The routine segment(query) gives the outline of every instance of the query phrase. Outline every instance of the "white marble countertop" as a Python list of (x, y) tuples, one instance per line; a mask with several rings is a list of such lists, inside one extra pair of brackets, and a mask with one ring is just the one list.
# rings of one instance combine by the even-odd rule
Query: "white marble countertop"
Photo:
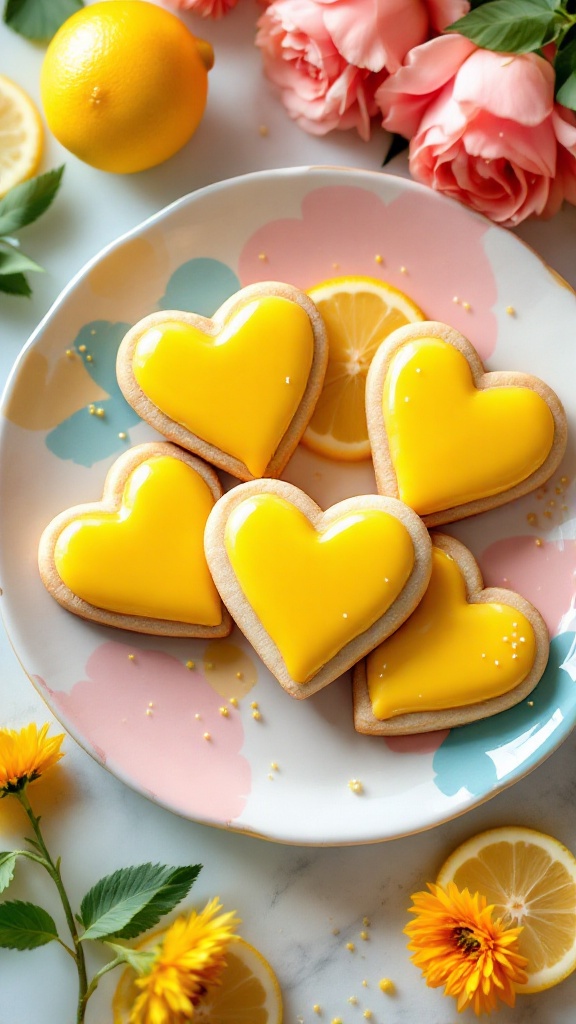
[[(548, 760), (516, 785), (459, 819), (418, 835), (374, 845), (342, 848), (311, 848), (280, 845), (184, 821), (125, 787), (68, 738), (64, 763), (32, 791), (52, 852), (62, 854), (64, 874), (74, 906), (97, 878), (122, 866), (146, 860), (177, 864), (201, 863), (205, 866), (192, 893), (197, 905), (216, 894), (243, 919), (242, 934), (267, 956), (277, 973), (284, 995), (286, 1024), (301, 1024), (338, 1017), (346, 1024), (365, 1019), (362, 1011), (371, 1010), (373, 1024), (408, 1024), (425, 1017), (431, 1024), (454, 1024), (457, 1017), (454, 1002), (428, 989), (410, 962), (403, 934), (410, 894), (434, 876), (445, 855), (463, 839), (487, 827), (516, 823), (551, 833), (576, 852), (576, 779), (574, 772), (576, 738), (573, 734)], [(48, 270), (34, 277), (32, 300), (0, 297), (0, 378), (3, 383), (20, 349), (66, 283), (104, 245), (175, 199), (203, 185), (252, 170), (316, 163), (379, 169), (387, 144), (379, 132), (368, 145), (343, 132), (323, 139), (307, 136), (291, 123), (262, 76), (259, 57), (252, 44), (258, 5), (247, 0), (220, 24), (188, 19), (194, 30), (212, 41), (216, 52), (208, 110), (197, 135), (183, 151), (165, 165), (134, 177), (107, 175), (83, 165), (47, 138), (43, 169), (67, 163), (63, 187), (51, 210), (21, 235), (25, 251)], [(0, 1024), (72, 1024), (75, 1003), (75, 975), (64, 953), (56, 944), (29, 953), (0, 950)], [(18, 728), (32, 720), (56, 722), (24, 674), (2, 629), (0, 633), (0, 725)], [(576, 286), (576, 211), (572, 207), (547, 224), (527, 224), (518, 231), (562, 275)], [(554, 990), (518, 1001), (516, 1008), (499, 1013), (502, 1024), (566, 1024), (575, 1020), (576, 974)], [(2, 24), (0, 28), (0, 72), (16, 80), (38, 100), (38, 75), (44, 51), (13, 34)], [(32, 864), (19, 865), (9, 897), (41, 902), (57, 915), (59, 909)], [(19, 807), (8, 799), (0, 804), (1, 849), (20, 846), (24, 824)], [(88, 1012), (88, 1024), (108, 1024), (113, 977), (101, 987)], [(383, 975), (394, 979), (396, 994), (384, 996), (377, 984)], [(360, 939), (363, 917), (370, 918), (369, 940)], [(323, 1007), (320, 1018), (312, 1011), (315, 1003)]]

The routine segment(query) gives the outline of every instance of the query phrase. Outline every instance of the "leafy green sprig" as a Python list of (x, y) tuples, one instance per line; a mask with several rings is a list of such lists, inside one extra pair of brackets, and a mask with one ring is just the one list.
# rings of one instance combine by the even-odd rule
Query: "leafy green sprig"
[[(66, 940), (61, 938), (52, 916), (42, 906), (18, 900), (0, 902), (0, 947), (21, 950), (30, 950), (57, 941), (75, 962), (78, 976), (77, 1024), (84, 1023), (87, 1003), (104, 975), (118, 966), (129, 964), (140, 974), (145, 971), (154, 956), (153, 952), (135, 950), (123, 944), (151, 928), (186, 896), (201, 870), (202, 865), (176, 867), (147, 863), (120, 869), (98, 881), (82, 898), (79, 915), (74, 914), (63, 883), (60, 859), (54, 860), (49, 852), (42, 834), (40, 823), (29, 802), (26, 786), (10, 790), (25, 810), (34, 835), (25, 839), (28, 848), (0, 853), (0, 892), (6, 890), (12, 880), (17, 860), (24, 857), (37, 864), (46, 871), (57, 889), (65, 915), (69, 936)], [(107, 945), (114, 956), (88, 981), (84, 947), (89, 940)]]
[(554, 44), (555, 52), (553, 63), (556, 75), (555, 94), (558, 102), (570, 109), (576, 110), (576, 14), (569, 9), (572, 5), (571, 0), (488, 0), (477, 5), (466, 15), (449, 26), (445, 31), (454, 31), (468, 38), (480, 48), (503, 53), (516, 54), (537, 53), (550, 44)]
[(32, 271), (43, 271), (42, 267), (22, 252), (19, 241), (14, 237), (14, 233), (37, 219), (51, 204), (59, 188), (64, 168), (61, 166), (13, 187), (0, 201), (0, 292), (29, 297), (33, 293), (25, 273)]
[(48, 41), (68, 17), (84, 6), (83, 0), (5, 0), (3, 15), (3, 20), (11, 29), (29, 39), (36, 41)]

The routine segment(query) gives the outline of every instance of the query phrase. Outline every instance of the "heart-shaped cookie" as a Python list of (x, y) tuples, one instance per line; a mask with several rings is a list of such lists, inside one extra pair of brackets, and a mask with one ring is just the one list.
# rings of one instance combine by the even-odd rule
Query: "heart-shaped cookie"
[(44, 531), (39, 546), (39, 568), (45, 587), (63, 607), (88, 620), (134, 631), (168, 636), (205, 637), (227, 636), (231, 629), (231, 619), (222, 605), (206, 562), (203, 545), (205, 522), (222, 490), (215, 473), (207, 464), (167, 442), (157, 442), (133, 447), (115, 462), (107, 475), (102, 501), (75, 506), (57, 516)]
[(506, 503), (540, 486), (556, 470), (565, 450), (567, 433), (565, 413), (557, 396), (545, 383), (530, 375), (505, 371), (486, 373), (473, 345), (455, 330), (438, 322), (424, 322), (397, 329), (376, 353), (368, 375), (366, 393), (368, 427), (379, 492), (400, 498), (418, 512), (428, 526), (454, 521)]
[(418, 602), (427, 585), (430, 569), (430, 543), (428, 533), (415, 513), (397, 500), (371, 495), (348, 499), (323, 512), (304, 492), (284, 481), (261, 480), (242, 484), (220, 498), (208, 519), (205, 537), (206, 556), (222, 599), (254, 648), (288, 693), (297, 698), (307, 697), (336, 678), (402, 623)]
[(119, 348), (117, 366), (118, 382), (126, 398), (140, 416), (169, 439), (243, 480), (280, 474), (303, 433), (312, 414), (326, 371), (328, 349), (324, 324), (315, 306), (305, 293), (282, 283), (268, 282), (247, 287), (233, 295), (210, 320), (194, 313), (170, 311), (150, 314), (129, 331)]
[(453, 538), (433, 533), (432, 572), (428, 589), (416, 609), (398, 630), (375, 649), (354, 670), (354, 720), (357, 731), (377, 735), (400, 735), (449, 728), (492, 715), (515, 705), (530, 693), (542, 675), (547, 663), (549, 643), (546, 625), (535, 608), (516, 593), (498, 588), (484, 589), (480, 571), (469, 549)]

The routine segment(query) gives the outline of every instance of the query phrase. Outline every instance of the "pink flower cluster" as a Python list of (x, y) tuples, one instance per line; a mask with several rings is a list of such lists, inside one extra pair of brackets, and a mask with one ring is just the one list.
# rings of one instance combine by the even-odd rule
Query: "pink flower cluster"
[(304, 129), (315, 134), (324, 134), (335, 128), (346, 129), (355, 128), (363, 139), (369, 139), (372, 118), (378, 113), (376, 92), (387, 76), (397, 71), (410, 50), (427, 40), (469, 9), (468, 0), (272, 0), (259, 20), (256, 43), (262, 50), (265, 70), (269, 78), (280, 88), (282, 100), (289, 114)]
[(537, 53), (506, 55), (480, 49), (462, 36), (450, 34), (432, 40), (410, 51), (402, 67), (384, 82), (376, 95), (385, 127), (410, 139), (409, 164), (412, 177), (461, 201), (505, 226), (513, 226), (532, 214), (547, 216), (556, 213), (564, 199), (576, 204), (576, 116), (554, 101), (555, 74), (551, 64)]

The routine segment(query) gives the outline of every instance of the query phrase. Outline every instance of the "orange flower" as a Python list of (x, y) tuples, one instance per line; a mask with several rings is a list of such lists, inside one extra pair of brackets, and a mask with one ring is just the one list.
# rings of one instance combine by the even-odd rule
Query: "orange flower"
[(421, 969), (427, 984), (432, 988), (444, 986), (445, 994), (456, 997), (458, 1012), (471, 1006), (476, 1014), (489, 1013), (496, 1009), (499, 1001), (513, 1007), (515, 1000), (515, 985), (524, 983), (527, 979), (524, 969), (527, 962), (518, 952), (518, 938), (521, 927), (506, 928), (499, 919), (493, 919), (493, 906), (488, 906), (485, 897), (479, 894), (471, 895), (467, 889), (460, 892), (454, 882), (449, 882), (446, 890), (429, 882), (429, 892), (419, 892), (412, 896), (413, 906), (409, 910), (417, 916), (404, 930), (411, 940), (407, 948), (413, 952), (412, 960)]
[(8, 795), (20, 792), (31, 782), (35, 781), (48, 769), (54, 765), (64, 756), (60, 749), (64, 737), (64, 733), (53, 737), (46, 736), (50, 725), (44, 724), (39, 732), (36, 724), (32, 723), (21, 730), (0, 729), (0, 799)]
[(147, 973), (134, 982), (142, 991), (134, 1003), (129, 1019), (131, 1024), (185, 1024), (194, 1018), (194, 1008), (208, 987), (217, 983), (225, 962), (225, 953), (229, 943), (236, 937), (232, 930), (240, 923), (232, 911), (216, 916), (222, 907), (216, 898), (209, 902), (201, 913), (194, 912), (187, 918), (179, 918), (168, 929)]

